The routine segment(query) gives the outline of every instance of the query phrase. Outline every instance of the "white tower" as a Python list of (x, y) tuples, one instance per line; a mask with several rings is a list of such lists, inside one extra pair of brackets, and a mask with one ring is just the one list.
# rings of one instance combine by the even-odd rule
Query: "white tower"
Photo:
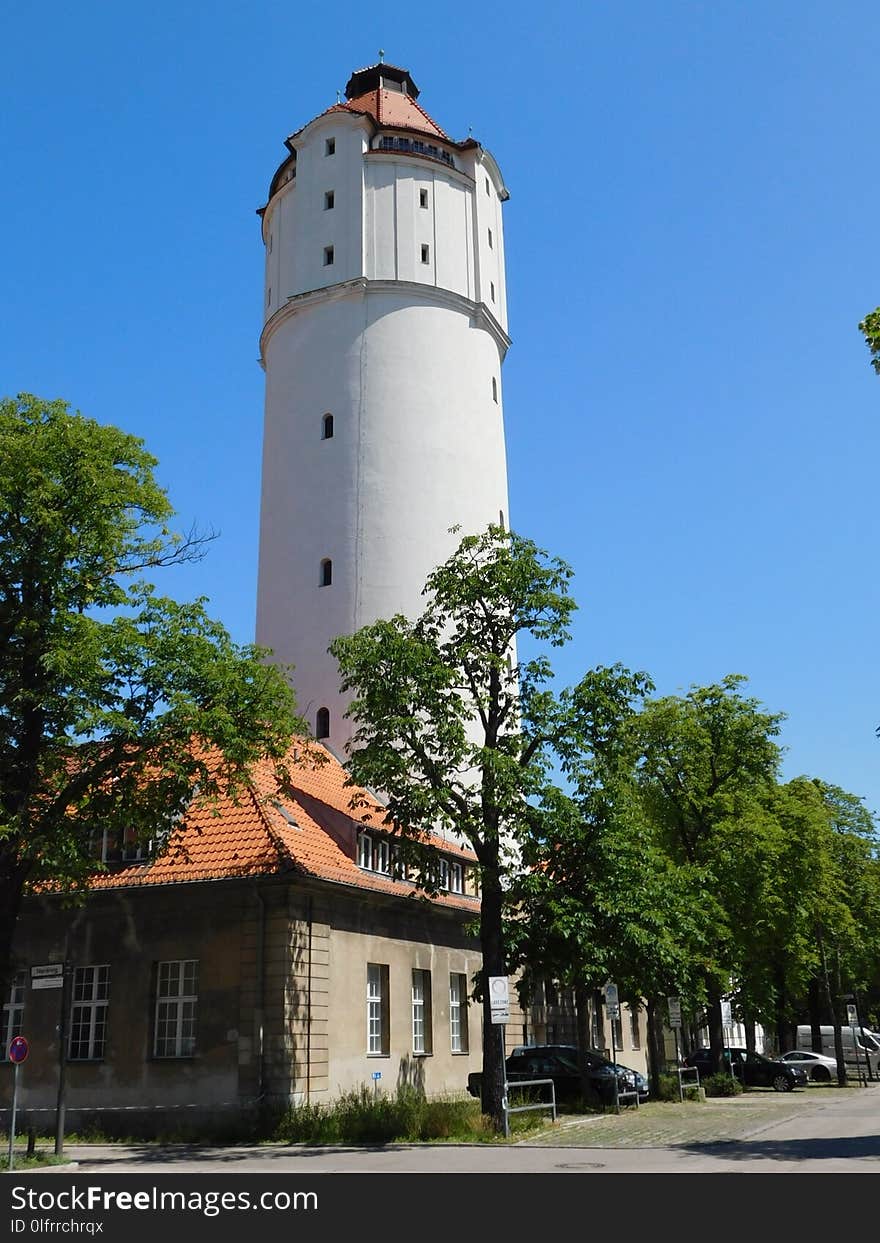
[(380, 63), (352, 74), (345, 98), (285, 140), (289, 153), (271, 180), (267, 205), (260, 211), (266, 252), (265, 319), (260, 346), (266, 381), (257, 637), (283, 663), (292, 664), (299, 708), (314, 731), (340, 755), (352, 731), (328, 643), (335, 637), (397, 612), (414, 618), (425, 605), (420, 593), (427, 574), (453, 551), (459, 537), (448, 532), (456, 524), (464, 535), (507, 520), (507, 485), (500, 369), (508, 346), (501, 204), (509, 197), (495, 160), (476, 140), (452, 141), (417, 103), (418, 90), (407, 70)]

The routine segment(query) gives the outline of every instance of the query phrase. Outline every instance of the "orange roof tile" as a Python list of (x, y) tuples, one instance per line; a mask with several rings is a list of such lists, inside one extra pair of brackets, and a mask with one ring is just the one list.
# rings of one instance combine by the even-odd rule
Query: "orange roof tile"
[[(191, 804), (181, 825), (160, 855), (149, 862), (127, 865), (94, 875), (89, 887), (99, 890), (148, 885), (201, 881), (253, 875), (264, 875), (293, 870), (327, 881), (399, 895), (415, 893), (412, 884), (360, 868), (356, 861), (356, 836), (364, 824), (394, 832), (384, 808), (369, 791), (347, 785), (347, 771), (328, 751), (312, 742), (293, 745), (285, 761), (290, 780), (280, 786), (270, 761), (259, 762), (252, 771), (252, 781), (236, 801), (226, 795), (210, 806), (204, 802)], [(474, 862), (473, 853), (432, 833), (426, 838), (446, 854)], [(472, 896), (445, 893), (433, 900), (444, 906), (475, 910), (478, 901)], [(350, 807), (353, 795), (361, 805), (355, 811)]]

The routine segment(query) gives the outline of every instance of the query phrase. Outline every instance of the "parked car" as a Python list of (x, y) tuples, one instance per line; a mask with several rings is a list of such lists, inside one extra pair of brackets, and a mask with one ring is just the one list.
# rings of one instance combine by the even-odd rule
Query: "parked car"
[[(533, 1079), (552, 1079), (557, 1102), (564, 1103), (575, 1101), (582, 1096), (582, 1084), (576, 1045), (538, 1045), (534, 1046), (518, 1046), (506, 1060), (507, 1083)], [(607, 1104), (613, 1099), (613, 1082), (616, 1074), (619, 1091), (638, 1090), (640, 1102), (648, 1098), (648, 1083), (644, 1076), (630, 1068), (612, 1063), (596, 1051), (588, 1050), (586, 1054), (588, 1080), (597, 1098)], [(472, 1096), (480, 1097), (482, 1072), (473, 1072), (468, 1077), (467, 1089)]]
[(837, 1064), (835, 1058), (804, 1050), (792, 1050), (780, 1055), (779, 1060), (791, 1065), (798, 1066), (804, 1070), (810, 1080), (814, 1082), (829, 1082), (832, 1078), (836, 1078), (837, 1070)]
[[(842, 1025), (841, 1036), (845, 1063), (851, 1070), (861, 1065), (863, 1069), (868, 1061), (874, 1074), (880, 1073), (880, 1040), (876, 1039), (869, 1029)], [(823, 1055), (835, 1058), (834, 1037), (834, 1028), (828, 1024), (819, 1027)], [(812, 1041), (811, 1028), (807, 1025), (798, 1025), (796, 1032), (796, 1043), (803, 1048), (811, 1047)]]
[[(772, 1088), (777, 1091), (790, 1091), (795, 1088), (805, 1086), (807, 1082), (807, 1073), (798, 1066), (739, 1048), (729, 1048), (724, 1052), (724, 1063), (728, 1069), (732, 1066), (734, 1075), (744, 1086), (751, 1087), (759, 1086)], [(712, 1073), (711, 1054), (709, 1048), (699, 1048), (685, 1058), (685, 1065), (698, 1067), (701, 1079)]]

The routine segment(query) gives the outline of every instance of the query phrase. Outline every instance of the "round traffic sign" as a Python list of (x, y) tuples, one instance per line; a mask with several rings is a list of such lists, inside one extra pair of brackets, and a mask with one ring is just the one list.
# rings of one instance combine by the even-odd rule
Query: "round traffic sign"
[(22, 1036), (15, 1036), (9, 1044), (8, 1053), (8, 1057), (11, 1062), (15, 1064), (19, 1064), (25, 1061), (28, 1056), (29, 1050), (29, 1044), (26, 1038)]

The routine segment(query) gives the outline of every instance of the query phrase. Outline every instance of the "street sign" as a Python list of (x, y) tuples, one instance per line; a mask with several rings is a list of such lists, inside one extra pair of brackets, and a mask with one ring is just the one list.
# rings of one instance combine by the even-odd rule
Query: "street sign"
[(16, 1036), (11, 1041), (8, 1048), (8, 1055), (9, 1061), (16, 1065), (20, 1064), (26, 1060), (29, 1053), (29, 1044), (27, 1039), (22, 1036)]
[(604, 990), (605, 994), (606, 1010), (609, 1019), (616, 1020), (620, 1018), (619, 994), (616, 984), (611, 983), (607, 983)]
[(510, 1015), (509, 1010), (509, 985), (507, 976), (500, 977), (489, 977), (490, 1010), (491, 1024), (505, 1024), (509, 1022)]
[(725, 1027), (731, 1027), (733, 1026), (731, 1002), (722, 1000), (721, 1003), (721, 1015), (722, 1025)]
[(669, 1023), (671, 1028), (681, 1028), (682, 1024), (681, 1007), (680, 998), (676, 996), (669, 996), (667, 1001), (669, 1016)]
[(31, 966), (31, 986), (33, 990), (63, 988), (64, 963), (59, 963)]
[(373, 1071), (372, 1074), (372, 1078), (374, 1082), (380, 1080), (383, 1074), (379, 1071)]
[(853, 1004), (847, 1004), (847, 1018), (850, 1026), (858, 1026), (858, 1016), (857, 1007)]

